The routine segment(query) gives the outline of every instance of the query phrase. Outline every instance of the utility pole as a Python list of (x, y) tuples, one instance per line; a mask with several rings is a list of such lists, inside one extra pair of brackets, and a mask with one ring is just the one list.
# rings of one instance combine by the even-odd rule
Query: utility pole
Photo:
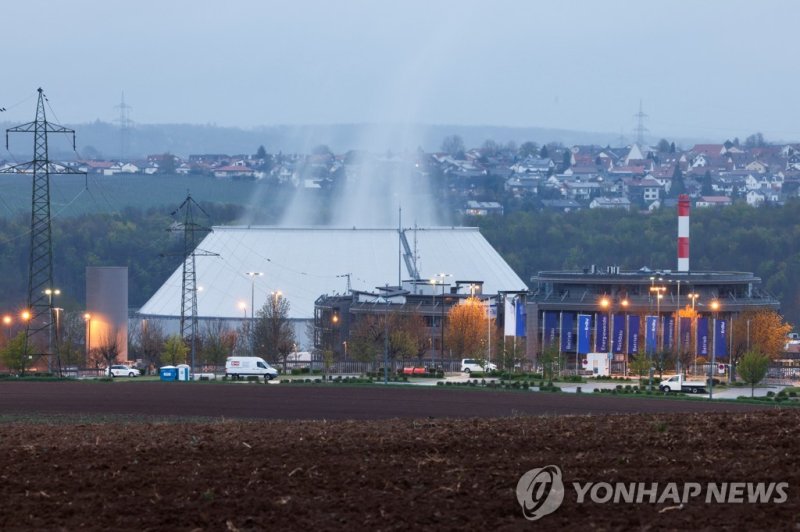
[(39, 87), (35, 121), (6, 129), (6, 150), (9, 146), (9, 133), (34, 133), (34, 157), (32, 161), (16, 165), (1, 171), (0, 173), (25, 174), (33, 176), (32, 198), (27, 309), (31, 316), (27, 322), (25, 332), (24, 357), (37, 353), (32, 345), (32, 338), (37, 334), (51, 329), (53, 318), (53, 308), (52, 299), (45, 291), (53, 289), (53, 269), (50, 204), (50, 189), (49, 184), (50, 174), (84, 174), (84, 173), (50, 161), (48, 153), (48, 133), (64, 133), (72, 135), (72, 147), (75, 152), (75, 130), (47, 121), (45, 109), (45, 103), (49, 101)]
[(212, 231), (211, 229), (195, 223), (193, 208), (197, 208), (208, 217), (207, 213), (192, 199), (189, 193), (179, 208), (172, 212), (173, 217), (180, 211), (184, 212), (183, 222), (171, 230), (183, 232), (183, 242), (182, 291), (180, 323), (181, 337), (189, 344), (191, 355), (191, 371), (195, 373), (195, 361), (198, 325), (197, 310), (196, 261), (196, 256), (219, 256), (218, 254), (202, 250), (196, 248), (197, 241), (196, 233)]

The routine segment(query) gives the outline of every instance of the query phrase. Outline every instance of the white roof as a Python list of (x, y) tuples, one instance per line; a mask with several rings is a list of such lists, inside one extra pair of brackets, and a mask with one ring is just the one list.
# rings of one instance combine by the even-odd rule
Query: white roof
[[(250, 316), (251, 290), (255, 290), (255, 309), (261, 308), (271, 293), (278, 291), (290, 302), (290, 317), (294, 319), (313, 319), (314, 301), (323, 294), (346, 293), (346, 274), (351, 274), (351, 285), (354, 290), (373, 291), (377, 286), (398, 285), (398, 229), (295, 228), (218, 226), (200, 244), (197, 249), (220, 256), (196, 256), (198, 318), (242, 318), (244, 313), (241, 307), (243, 302)], [(417, 266), (421, 279), (429, 279), (440, 273), (449, 273), (448, 283), (463, 280), (484, 281), (483, 294), (493, 294), (502, 291), (526, 291), (527, 286), (475, 228), (418, 228), (416, 232)], [(142, 315), (171, 317), (180, 315), (182, 271), (180, 266), (139, 311)], [(415, 237), (413, 229), (405, 229), (405, 238), (413, 253)], [(402, 281), (413, 278), (404, 260), (400, 260)], [(245, 272), (263, 272), (261, 276), (251, 278)]]

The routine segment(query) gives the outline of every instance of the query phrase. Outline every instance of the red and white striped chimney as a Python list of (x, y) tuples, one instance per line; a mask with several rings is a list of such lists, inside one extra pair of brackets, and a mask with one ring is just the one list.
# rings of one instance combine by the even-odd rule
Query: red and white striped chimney
[(689, 272), (689, 244), (690, 222), (690, 201), (689, 196), (685, 194), (680, 194), (678, 200), (678, 272)]

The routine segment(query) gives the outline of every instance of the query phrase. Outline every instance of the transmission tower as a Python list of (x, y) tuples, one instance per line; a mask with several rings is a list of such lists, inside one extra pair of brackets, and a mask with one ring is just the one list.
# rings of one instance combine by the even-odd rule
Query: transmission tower
[(133, 108), (125, 103), (124, 92), (122, 92), (120, 104), (113, 107), (119, 110), (119, 117), (114, 121), (119, 124), (120, 130), (120, 159), (124, 161), (127, 151), (127, 145), (131, 127), (133, 123), (129, 117), (129, 111)]
[(183, 210), (183, 221), (171, 230), (183, 232), (183, 240), (182, 291), (180, 323), (181, 336), (190, 347), (192, 372), (195, 372), (195, 362), (196, 344), (198, 325), (197, 309), (196, 256), (217, 256), (219, 254), (196, 249), (197, 241), (196, 233), (208, 233), (211, 229), (194, 222), (194, 209), (197, 209), (208, 217), (207, 213), (188, 194), (183, 203), (171, 215), (175, 216)]
[(642, 101), (640, 100), (638, 113), (634, 115), (637, 119), (637, 126), (635, 129), (637, 141), (638, 146), (642, 147), (644, 144), (644, 133), (649, 131), (644, 125), (644, 119), (649, 116), (643, 112), (642, 107)]
[[(51, 174), (84, 174), (84, 173), (50, 161), (48, 154), (48, 133), (66, 133), (72, 135), (73, 150), (75, 150), (75, 131), (60, 125), (46, 121), (45, 102), (49, 101), (39, 87), (35, 121), (6, 129), (6, 149), (9, 149), (9, 133), (34, 133), (34, 157), (32, 161), (16, 165), (1, 171), (7, 173), (32, 175), (32, 200), (27, 308), (31, 315), (26, 325), (24, 355), (52, 355), (52, 342), (48, 342), (47, 354), (45, 349), (34, 345), (33, 337), (44, 331), (52, 334), (53, 314), (53, 270), (50, 205), (50, 191), (49, 182)], [(48, 367), (52, 359), (48, 357)]]

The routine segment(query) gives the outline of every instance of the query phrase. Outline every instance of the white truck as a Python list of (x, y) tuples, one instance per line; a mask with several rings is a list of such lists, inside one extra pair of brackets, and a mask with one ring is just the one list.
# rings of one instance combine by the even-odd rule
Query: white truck
[(664, 393), (675, 392), (689, 392), (695, 394), (703, 392), (705, 394), (707, 383), (704, 381), (697, 381), (685, 380), (682, 375), (676, 375), (661, 381), (658, 388)]
[(253, 357), (231, 356), (226, 359), (226, 367), (225, 365), (226, 378), (236, 379), (240, 379), (245, 376), (254, 376), (263, 377), (265, 382), (278, 376), (278, 370), (271, 366), (263, 359), (259, 357)]

